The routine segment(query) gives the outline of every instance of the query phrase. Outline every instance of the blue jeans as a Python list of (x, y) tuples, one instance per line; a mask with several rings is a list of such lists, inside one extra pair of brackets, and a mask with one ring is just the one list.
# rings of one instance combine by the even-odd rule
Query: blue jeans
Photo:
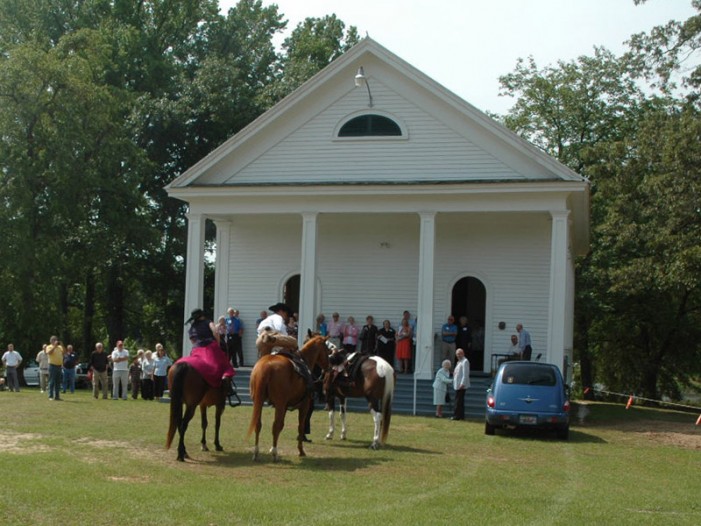
[(68, 387), (71, 393), (75, 392), (75, 368), (68, 369), (64, 368), (63, 371), (63, 377), (62, 392), (65, 393)]
[(49, 364), (49, 398), (60, 399), (60, 389), (62, 381), (62, 367), (58, 365)]

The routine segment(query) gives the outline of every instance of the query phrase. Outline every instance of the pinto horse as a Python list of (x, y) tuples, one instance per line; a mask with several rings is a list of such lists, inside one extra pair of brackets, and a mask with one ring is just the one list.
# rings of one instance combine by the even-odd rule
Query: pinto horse
[(327, 383), (326, 392), (329, 410), (329, 429), (326, 439), (332, 440), (335, 430), (335, 398), (338, 398), (341, 414), (341, 440), (345, 440), (347, 432), (346, 421), (347, 398), (352, 397), (366, 398), (374, 423), (374, 433), (370, 448), (374, 450), (385, 444), (389, 430), (391, 418), (391, 409), (395, 385), (395, 372), (391, 365), (381, 357), (361, 355), (357, 359), (361, 361), (358, 365), (349, 365), (352, 374), (347, 385), (342, 385), (338, 382)]
[[(207, 410), (208, 406), (215, 406), (215, 451), (223, 451), (219, 438), (221, 419), (227, 400), (227, 386), (223, 383), (218, 388), (211, 387), (193, 366), (184, 362), (177, 362), (168, 372), (168, 384), (170, 388), (170, 423), (167, 435), (166, 448), (170, 448), (176, 429), (179, 434), (179, 439), (177, 460), (182, 461), (189, 457), (184, 444), (184, 438), (188, 425), (194, 414), (196, 407), (200, 407), (202, 432), (201, 445), (202, 451), (209, 451), (206, 441), (206, 430), (208, 425)], [(183, 415), (183, 407), (184, 403), (186, 407)], [(234, 395), (237, 399), (239, 395)]]
[[(271, 452), (274, 462), (279, 462), (277, 446), (279, 436), (284, 426), (284, 421), (287, 410), (299, 409), (298, 432), (297, 437), (299, 456), (306, 456), (303, 446), (305, 419), (313, 401), (308, 382), (296, 372), (292, 359), (282, 354), (269, 354), (261, 357), (255, 364), (250, 377), (250, 395), (253, 402), (253, 411), (248, 432), (248, 438), (255, 431), (254, 461), (259, 459), (259, 438), (262, 425), (261, 420), (263, 405), (267, 401), (275, 408), (275, 417), (272, 429), (273, 441)], [(327, 338), (315, 335), (309, 339), (298, 353), (311, 372), (317, 364), (325, 371), (328, 367), (328, 355)]]

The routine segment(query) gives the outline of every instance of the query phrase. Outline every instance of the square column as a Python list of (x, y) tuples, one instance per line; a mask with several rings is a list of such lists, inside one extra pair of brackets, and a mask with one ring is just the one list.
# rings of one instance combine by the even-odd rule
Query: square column
[(431, 379), (433, 367), (433, 322), (434, 288), (435, 233), (435, 212), (420, 212), (420, 235), (419, 258), (418, 289), (416, 354), (414, 368), (414, 374), (416, 379)]
[(214, 221), (216, 229), (216, 252), (215, 269), (214, 298), (213, 321), (216, 323), (219, 316), (225, 315), (228, 306), (229, 278), (230, 244), (230, 236), (232, 224), (228, 221)]
[[(184, 305), (184, 316), (183, 321), (189, 318), (192, 310), (198, 307), (203, 308), (204, 268), (205, 215), (188, 213), (186, 216), (188, 220), (188, 229), (186, 263), (186, 275)], [(183, 356), (189, 356), (192, 346), (187, 333), (188, 327), (184, 325), (183, 336)]]
[(298, 328), (298, 343), (301, 348), (308, 329), (314, 329), (316, 313), (316, 281), (318, 224), (316, 212), (304, 212), (302, 216), (302, 238), (301, 255), (300, 298)]
[(567, 304), (568, 298), (571, 302), (573, 298), (568, 293), (568, 247), (569, 243), (568, 228), (569, 211), (551, 211), (552, 224), (550, 270), (550, 295), (548, 341), (548, 361), (560, 367), (561, 371), (565, 376), (564, 361), (565, 349), (572, 346), (570, 341), (569, 345), (565, 340), (566, 328), (566, 314), (571, 311)]

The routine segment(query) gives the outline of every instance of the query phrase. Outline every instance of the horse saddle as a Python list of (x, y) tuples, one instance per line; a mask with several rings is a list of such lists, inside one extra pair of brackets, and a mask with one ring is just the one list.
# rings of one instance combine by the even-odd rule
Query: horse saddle
[(289, 359), (292, 364), (294, 372), (307, 382), (307, 391), (312, 392), (314, 389), (314, 382), (311, 371), (306, 363), (301, 357), (301, 356), (288, 350), (280, 350), (274, 351), (270, 354), (283, 356)]
[(368, 357), (367, 355), (359, 352), (354, 352), (349, 355), (348, 360), (347, 366), (348, 376), (351, 378), (356, 378), (357, 375), (362, 364)]

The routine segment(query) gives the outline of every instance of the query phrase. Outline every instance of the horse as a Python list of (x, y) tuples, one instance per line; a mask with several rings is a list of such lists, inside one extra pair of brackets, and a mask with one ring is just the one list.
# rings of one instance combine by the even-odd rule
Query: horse
[(374, 423), (374, 435), (369, 449), (376, 450), (386, 442), (389, 430), (391, 418), (391, 406), (394, 394), (395, 382), (395, 371), (389, 363), (379, 356), (373, 356), (359, 355), (360, 364), (349, 364), (351, 375), (346, 386), (336, 381), (327, 383), (326, 393), (329, 411), (329, 431), (325, 438), (330, 441), (333, 437), (335, 430), (335, 398), (338, 398), (341, 414), (341, 440), (345, 440), (347, 433), (346, 420), (347, 398), (352, 397), (366, 398)]
[[(248, 438), (255, 431), (254, 461), (259, 460), (259, 438), (262, 425), (261, 420), (263, 404), (267, 401), (275, 408), (275, 417), (272, 429), (273, 443), (271, 451), (274, 463), (280, 460), (277, 449), (278, 439), (284, 425), (285, 415), (288, 409), (298, 409), (299, 413), (297, 441), (299, 456), (306, 456), (303, 446), (305, 420), (313, 399), (307, 380), (303, 378), (296, 372), (292, 359), (282, 354), (269, 354), (261, 357), (255, 364), (250, 377), (250, 395), (253, 402), (253, 411), (248, 432)], [(311, 372), (317, 363), (324, 371), (328, 368), (328, 355), (327, 338), (313, 335), (298, 353)]]
[[(206, 430), (208, 425), (207, 414), (207, 408), (215, 405), (215, 438), (214, 442), (216, 451), (223, 451), (219, 438), (221, 418), (226, 405), (228, 388), (224, 382), (217, 388), (211, 387), (194, 367), (184, 362), (177, 362), (168, 372), (168, 384), (170, 388), (170, 423), (167, 435), (166, 450), (170, 448), (176, 429), (179, 434), (177, 461), (184, 461), (188, 456), (184, 443), (184, 438), (188, 425), (194, 414), (196, 407), (200, 407), (202, 432), (201, 445), (201, 451), (209, 451), (206, 441)], [(182, 407), (184, 403), (186, 407), (184, 414)], [(239, 400), (238, 395), (233, 394)]]

